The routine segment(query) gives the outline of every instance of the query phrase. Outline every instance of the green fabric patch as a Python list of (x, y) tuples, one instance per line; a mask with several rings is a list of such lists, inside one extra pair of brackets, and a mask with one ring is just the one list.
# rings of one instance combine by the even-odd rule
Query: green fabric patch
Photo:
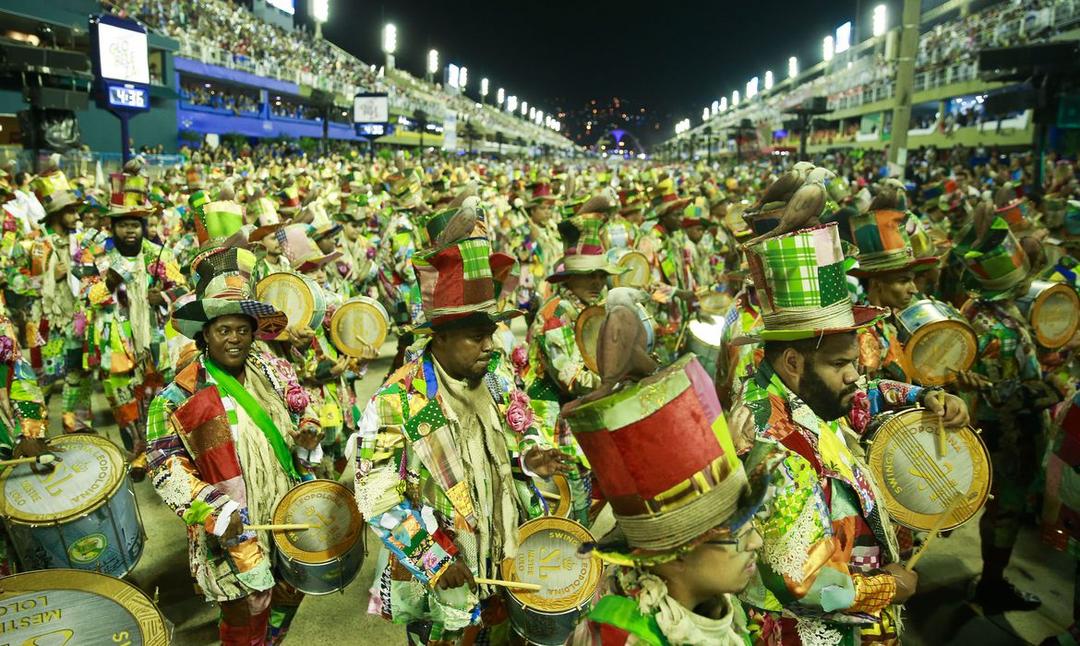
[(202, 524), (209, 515), (214, 512), (214, 508), (202, 500), (195, 500), (187, 510), (183, 513), (182, 518), (186, 524), (194, 526), (195, 525)]
[(417, 441), (435, 430), (445, 426), (449, 423), (436, 400), (430, 400), (426, 405), (404, 422), (403, 428), (408, 439), (413, 442)]

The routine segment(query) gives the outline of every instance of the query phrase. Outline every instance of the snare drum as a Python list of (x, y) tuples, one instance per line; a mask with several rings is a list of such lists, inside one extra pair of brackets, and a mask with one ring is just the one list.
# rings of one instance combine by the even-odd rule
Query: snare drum
[(546, 515), (568, 518), (573, 508), (573, 494), (571, 490), (569, 481), (565, 475), (556, 473), (549, 478), (533, 477), (532, 481), (543, 500), (546, 506)]
[(68, 569), (53, 569), (27, 572), (4, 578), (0, 589), (0, 634), (2, 643), (23, 646), (125, 644), (133, 646), (168, 646), (171, 641), (171, 627), (148, 595), (132, 584), (104, 574)]
[(273, 518), (273, 524), (313, 524), (312, 529), (293, 531), (272, 531), (278, 570), (284, 580), (306, 594), (323, 595), (341, 591), (358, 575), (364, 560), (363, 521), (352, 495), (342, 484), (328, 480), (313, 480), (299, 485), (288, 492), (275, 507)]
[(602, 564), (594, 554), (583, 555), (578, 552), (582, 544), (594, 542), (591, 533), (578, 523), (565, 518), (546, 516), (528, 521), (519, 528), (519, 545), (516, 557), (503, 561), (501, 570), (504, 579), (542, 585), (541, 590), (534, 592), (505, 588), (510, 614), (511, 624), (515, 632), (533, 644), (557, 646), (564, 644), (589, 606), (599, 584), (603, 569)]
[(383, 305), (370, 297), (360, 296), (349, 300), (335, 311), (330, 321), (330, 338), (337, 349), (346, 355), (363, 359), (372, 359), (378, 356), (378, 352), (386, 338), (390, 323), (389, 316)]
[(986, 503), (991, 485), (991, 465), (988, 452), (977, 432), (970, 428), (945, 429), (944, 453), (938, 456), (939, 417), (923, 409), (909, 409), (880, 415), (869, 427), (867, 433), (867, 464), (880, 486), (885, 508), (896, 522), (915, 530), (928, 531), (937, 526), (939, 518), (949, 507), (955, 495), (962, 495), (962, 501), (954, 506), (941, 527), (943, 531), (958, 527), (973, 518)]
[(616, 287), (629, 287), (644, 289), (651, 283), (651, 268), (647, 257), (639, 252), (622, 249), (612, 251), (618, 256), (614, 264), (623, 269), (622, 273), (612, 276), (612, 284)]
[[(286, 314), (290, 327), (297, 328), (305, 326), (316, 331), (325, 317), (326, 305), (322, 290), (315, 281), (303, 275), (287, 272), (274, 272), (261, 279), (256, 286), (256, 296), (258, 300), (272, 305)], [(283, 331), (277, 339), (285, 339), (287, 332)]]
[(711, 379), (715, 379), (721, 351), (724, 325), (723, 319), (709, 316), (703, 320), (691, 320), (688, 325), (687, 334), (687, 351), (695, 355)]
[[(606, 316), (606, 308), (602, 305), (596, 305), (585, 308), (579, 315), (575, 325), (575, 338), (577, 346), (586, 366), (594, 372), (598, 372), (598, 356), (597, 351), (601, 328)], [(639, 319), (646, 333), (646, 348), (651, 351), (655, 341), (655, 331), (650, 314), (641, 304), (635, 304)]]
[(977, 338), (973, 330), (960, 312), (947, 303), (931, 299), (918, 300), (895, 316), (899, 340), (903, 347), (904, 360), (911, 377), (925, 385), (934, 386), (949, 383), (955, 379), (958, 372), (968, 370), (974, 363), (978, 350)]
[(19, 561), (24, 569), (70, 568), (94, 571), (122, 578), (134, 568), (143, 551), (144, 535), (136, 499), (122, 451), (104, 437), (87, 434), (72, 434), (55, 438), (50, 443), (60, 459), (49, 473), (35, 474), (27, 464), (9, 468), (0, 477), (3, 493), (0, 510)]
[(1016, 303), (1018, 307), (1028, 319), (1037, 342), (1046, 349), (1055, 350), (1063, 346), (1072, 338), (1080, 324), (1080, 300), (1074, 288), (1067, 284), (1038, 280), (1034, 280), (1026, 295), (1017, 299)]
[(723, 315), (729, 308), (732, 300), (728, 294), (719, 291), (715, 289), (704, 289), (697, 292), (697, 301), (698, 307), (701, 313), (711, 315)]

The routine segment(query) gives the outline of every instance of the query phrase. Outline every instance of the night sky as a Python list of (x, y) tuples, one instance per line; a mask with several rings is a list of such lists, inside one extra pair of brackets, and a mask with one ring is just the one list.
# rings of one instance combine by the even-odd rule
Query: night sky
[[(704, 106), (738, 88), (741, 95), (749, 78), (771, 69), (777, 81), (786, 77), (788, 56), (797, 55), (802, 69), (821, 60), (822, 38), (845, 20), (855, 20), (857, 11), (864, 16), (856, 43), (869, 33), (872, 8), (882, 0), (717, 0), (709, 2), (661, 2), (637, 9), (636, 3), (587, 0), (546, 2), (415, 0), (380, 2), (368, 0), (330, 0), (330, 21), (324, 28), (325, 37), (370, 63), (382, 64), (381, 26), (392, 21), (398, 29), (397, 66), (419, 76), (425, 72), (428, 49), (439, 49), (441, 67), (450, 62), (468, 66), (470, 94), (476, 97), (481, 77), (489, 77), (492, 96), (499, 86), (549, 113), (558, 105), (574, 110), (593, 98), (603, 100), (615, 96), (672, 118), (670, 125), (685, 116), (698, 123)], [(897, 24), (900, 2), (890, 0), (889, 27)], [(304, 0), (298, 0), (297, 16), (307, 16)]]

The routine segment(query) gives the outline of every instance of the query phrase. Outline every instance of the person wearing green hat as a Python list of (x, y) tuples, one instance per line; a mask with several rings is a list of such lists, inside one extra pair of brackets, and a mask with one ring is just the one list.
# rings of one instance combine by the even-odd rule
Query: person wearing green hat
[(268, 531), (244, 527), (272, 523), (276, 504), (293, 486), (311, 478), (311, 467), (321, 459), (319, 423), (302, 391), (265, 357), (254, 350), (256, 339), (272, 339), (288, 325), (286, 316), (271, 305), (253, 299), (250, 277), (256, 258), (244, 249), (223, 247), (206, 250), (191, 262), (195, 294), (171, 314), (173, 327), (196, 344), (197, 354), (151, 402), (147, 425), (152, 483), (159, 496), (187, 525), (191, 574), (199, 590), (221, 609), (218, 631), (220, 642), (228, 646), (281, 643), (304, 595), (274, 576), (273, 541)]

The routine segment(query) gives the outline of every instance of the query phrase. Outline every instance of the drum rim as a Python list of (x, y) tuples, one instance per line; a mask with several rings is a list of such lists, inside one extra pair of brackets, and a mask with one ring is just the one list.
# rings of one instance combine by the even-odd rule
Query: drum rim
[(961, 370), (968, 370), (976, 362), (978, 351), (978, 338), (971, 326), (964, 321), (947, 318), (943, 320), (933, 321), (918, 328), (904, 344), (903, 355), (908, 367), (915, 377), (919, 378), (924, 385), (936, 386), (952, 383), (956, 378), (956, 374), (942, 378), (929, 378), (923, 375), (915, 367), (913, 355), (913, 349), (923, 338), (939, 328), (956, 328), (966, 333), (965, 337), (969, 340), (970, 360)]
[(24, 516), (20, 517), (9, 507), (6, 497), (3, 493), (10, 475), (16, 471), (8, 468), (0, 476), (0, 512), (6, 522), (30, 527), (59, 525), (71, 520), (91, 514), (107, 504), (116, 494), (128, 478), (127, 464), (119, 447), (106, 438), (95, 434), (79, 433), (62, 435), (49, 440), (50, 446), (53, 442), (97, 444), (107, 449), (111, 447), (116, 452), (115, 456), (119, 458), (116, 479), (99, 497), (92, 500), (83, 507), (57, 515), (36, 516), (32, 518)]
[(347, 355), (359, 358), (373, 358), (360, 354), (354, 354), (352, 346), (344, 343), (338, 330), (339, 315), (348, 309), (358, 309), (373, 310), (383, 317), (384, 324), (380, 332), (376, 343), (371, 344), (377, 351), (385, 341), (389, 331), (388, 317), (386, 311), (378, 302), (366, 297), (363, 301), (356, 298), (348, 300), (336, 310), (330, 320), (330, 337), (335, 346)]
[[(62, 590), (95, 594), (114, 602), (129, 613), (140, 630), (144, 646), (166, 646), (170, 643), (168, 626), (165, 616), (146, 592), (134, 584), (114, 576), (93, 571), (68, 568), (51, 568), (18, 573), (4, 578), (4, 585), (0, 590), (0, 601), (22, 594)], [(32, 585), (43, 579), (50, 584), (48, 588)], [(151, 632), (155, 621), (159, 630)], [(82, 588), (74, 586), (80, 583), (80, 579), (84, 580)], [(34, 586), (20, 588), (19, 583)], [(148, 611), (152, 611), (154, 620), (150, 620)], [(136, 594), (120, 594), (130, 591)]]
[[(594, 372), (598, 372), (598, 347), (596, 352), (589, 352), (585, 344), (583, 332), (585, 324), (593, 318), (603, 318), (606, 314), (606, 308), (602, 305), (591, 305), (582, 310), (575, 321), (575, 339), (578, 349), (587, 368)], [(589, 316), (585, 317), (588, 312)]]
[(565, 474), (555, 473), (551, 477), (546, 479), (552, 482), (560, 495), (561, 499), (556, 506), (548, 505), (549, 510), (555, 509), (546, 515), (559, 517), (568, 518), (572, 510), (572, 493), (570, 489), (569, 480)]
[[(630, 250), (620, 256), (615, 264), (620, 267), (630, 267), (630, 261), (642, 263), (647, 270), (649, 266), (648, 257), (639, 251)], [(632, 270), (617, 274), (612, 276), (612, 282), (617, 287), (627, 286), (629, 287), (642, 288), (644, 284), (635, 284), (628, 282), (628, 274), (634, 273)], [(634, 258), (639, 256), (641, 260)]]
[(317, 551), (308, 551), (299, 548), (285, 538), (294, 532), (272, 532), (271, 538), (280, 555), (291, 561), (313, 566), (327, 563), (339, 558), (353, 549), (360, 543), (363, 535), (364, 520), (356, 506), (351, 493), (345, 486), (335, 480), (317, 479), (301, 483), (287, 492), (275, 506), (272, 516), (273, 523), (278, 524), (287, 522), (283, 505), (297, 497), (297, 492), (304, 488), (311, 489), (327, 489), (343, 494), (347, 502), (345, 507), (355, 513), (354, 524), (350, 524), (348, 536), (356, 536), (352, 541), (345, 539), (331, 548), (346, 545), (340, 549), (329, 549)]
[[(1074, 289), (1065, 284), (1045, 280), (1051, 285), (1041, 290), (1032, 300), (1030, 313), (1027, 317), (1036, 340), (1043, 347), (1052, 350), (1058, 349), (1067, 343), (1080, 327), (1080, 297)], [(1036, 314), (1036, 310), (1041, 309), (1047, 299), (1055, 294), (1068, 294), (1078, 310), (1078, 314), (1069, 334), (1063, 335), (1060, 341), (1050, 340), (1043, 336), (1032, 321)]]
[[(888, 512), (893, 522), (917, 531), (928, 531), (936, 525), (935, 521), (937, 516), (913, 512), (903, 507), (899, 515), (892, 508), (899, 507), (887, 486), (882, 483), (880, 502)], [(947, 523), (939, 528), (939, 531), (948, 531), (959, 527), (971, 521), (985, 505), (988, 499), (993, 481), (993, 466), (988, 449), (976, 430), (970, 425), (961, 429), (972, 436), (985, 462), (987, 476), (985, 483), (979, 487), (983, 490), (979, 495), (980, 501), (970, 516), (956, 523)], [(911, 408), (887, 413), (887, 417), (875, 428), (868, 433), (865, 461), (872, 474), (877, 478), (877, 470), (873, 469), (875, 451), (883, 453), (884, 449), (874, 449), (875, 445), (882, 446), (877, 440), (879, 435), (886, 427), (906, 415), (917, 413), (924, 415), (933, 415), (923, 408)], [(926, 521), (921, 524), (907, 522), (914, 515)], [(958, 431), (949, 429), (949, 433)]]
[[(263, 302), (265, 291), (271, 286), (271, 279), (275, 282), (298, 282), (303, 285), (310, 293), (311, 289), (310, 279), (300, 274), (283, 271), (281, 272), (274, 272), (267, 275), (258, 282), (255, 287), (256, 298)], [(312, 298), (310, 305), (305, 307), (304, 325), (308, 325), (314, 316), (316, 309), (314, 294), (311, 294)], [(283, 330), (275, 339), (282, 340), (286, 338), (288, 334), (287, 330)], [(294, 323), (289, 320), (289, 327), (293, 327)], [(288, 313), (283, 311), (286, 315), (288, 319)]]
[[(534, 605), (534, 592), (516, 592), (510, 587), (506, 591), (514, 601), (533, 613), (556, 616), (576, 611), (592, 599), (599, 584), (604, 569), (600, 560), (592, 551), (588, 558), (589, 564), (589, 572), (581, 589), (581, 593), (570, 606), (556, 610), (545, 610)], [(530, 520), (518, 527), (518, 543), (519, 548), (533, 535), (548, 529), (554, 529), (567, 532), (583, 544), (595, 542), (595, 538), (587, 528), (571, 519), (557, 516), (542, 516)], [(500, 567), (503, 579), (514, 581), (514, 558), (505, 558)]]

